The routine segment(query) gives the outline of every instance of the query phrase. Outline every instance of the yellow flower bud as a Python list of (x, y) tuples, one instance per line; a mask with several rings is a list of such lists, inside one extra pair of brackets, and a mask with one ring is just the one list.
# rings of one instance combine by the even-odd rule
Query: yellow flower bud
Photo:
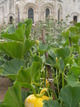
[(39, 40), (37, 40), (35, 41), (38, 46), (39, 44)]
[(58, 58), (56, 56), (56, 62), (58, 62)]

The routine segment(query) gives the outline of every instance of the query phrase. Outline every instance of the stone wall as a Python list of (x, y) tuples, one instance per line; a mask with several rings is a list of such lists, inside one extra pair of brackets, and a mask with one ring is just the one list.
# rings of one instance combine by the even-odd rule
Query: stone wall
[(34, 22), (41, 21), (45, 21), (46, 13), (45, 13), (47, 8), (49, 8), (50, 12), (50, 16), (55, 19), (58, 20), (66, 20), (66, 16), (69, 16), (67, 23), (71, 22), (72, 20), (73, 22), (73, 17), (76, 16), (77, 18), (78, 23), (80, 20), (80, 0), (60, 0), (63, 2), (59, 2), (59, 0), (0, 0), (0, 24), (3, 24), (5, 22), (7, 25), (10, 21), (10, 17), (12, 17), (12, 18), (17, 24), (20, 21), (22, 21), (27, 18), (28, 18), (28, 11), (31, 7), (33, 10), (34, 14), (33, 18), (34, 16)]

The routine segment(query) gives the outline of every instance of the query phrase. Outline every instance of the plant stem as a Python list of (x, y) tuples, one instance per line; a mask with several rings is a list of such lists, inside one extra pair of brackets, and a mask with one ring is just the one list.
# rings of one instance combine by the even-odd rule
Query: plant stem
[(45, 67), (45, 74), (44, 83), (44, 87), (46, 87), (46, 65)]
[[(49, 65), (46, 65), (46, 66), (48, 73), (48, 77), (51, 79), (53, 79), (51, 68)], [(52, 90), (55, 92), (54, 82), (49, 82)], [(53, 100), (55, 100), (55, 96), (53, 92), (52, 94), (53, 98)]]
[[(51, 79), (53, 79), (51, 67), (50, 65), (46, 65), (46, 68), (48, 72), (48, 77)], [(44, 33), (44, 29), (42, 30), (42, 34), (41, 37), (42, 35), (42, 40), (43, 44), (47, 43), (45, 41)], [(54, 82), (49, 82), (52, 90), (55, 92)], [(46, 51), (45, 53), (45, 57), (47, 60), (48, 56), (48, 53)], [(55, 97), (54, 92), (53, 94), (52, 92), (53, 99), (54, 101)]]
[(70, 48), (72, 46), (71, 42), (71, 38), (69, 36), (69, 42)]
[(64, 87), (64, 73), (62, 73), (62, 87)]
[(57, 75), (58, 75), (57, 68), (56, 71), (56, 79), (57, 83), (58, 95), (59, 93), (59, 85)]
[[(79, 46), (79, 60), (80, 58), (80, 44)], [(78, 62), (80, 67), (80, 60)]]
[(32, 56), (33, 57), (34, 56), (30, 48), (31, 57)]

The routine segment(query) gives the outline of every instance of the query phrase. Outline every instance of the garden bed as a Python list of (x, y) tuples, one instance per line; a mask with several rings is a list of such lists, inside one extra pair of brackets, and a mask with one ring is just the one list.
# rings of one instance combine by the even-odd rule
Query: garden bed
[(0, 101), (2, 101), (4, 97), (6, 92), (8, 89), (8, 87), (12, 86), (12, 83), (10, 79), (4, 77), (0, 77)]

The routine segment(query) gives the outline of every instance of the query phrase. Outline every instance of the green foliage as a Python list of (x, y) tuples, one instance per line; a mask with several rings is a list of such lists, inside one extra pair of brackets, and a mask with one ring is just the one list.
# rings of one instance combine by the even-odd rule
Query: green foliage
[(31, 83), (31, 77), (29, 71), (23, 68), (21, 68), (18, 72), (17, 77), (17, 81), (21, 82), (30, 83)]
[(64, 104), (65, 107), (79, 107), (78, 104), (79, 106), (80, 98), (80, 90), (79, 92), (80, 88), (80, 85), (79, 87), (75, 87), (67, 86), (63, 88), (62, 87), (60, 94), (60, 100), (62, 100)]
[(61, 57), (64, 61), (65, 58), (69, 56), (70, 52), (69, 48), (68, 47), (65, 47), (57, 49), (57, 53), (58, 57)]
[(35, 41), (31, 40), (25, 40), (23, 48), (23, 55), (30, 50), (35, 43)]
[(68, 84), (69, 85), (73, 87), (78, 86), (80, 86), (79, 77), (78, 78), (72, 73), (70, 73), (66, 76), (68, 76), (66, 79), (66, 80)]
[(13, 25), (11, 26), (10, 26), (7, 32), (10, 34), (13, 34), (16, 30), (15, 26)]
[[(35, 27), (39, 27), (42, 29), (38, 29), (38, 32), (34, 32), (35, 33), (35, 37), (37, 39), (36, 35), (37, 36), (43, 36), (42, 40), (40, 41), (38, 46), (35, 44), (35, 40), (30, 40), (35, 38), (33, 37), (32, 39), (31, 35), (32, 35), (31, 31), (34, 31), (34, 28), (31, 30), (32, 22), (31, 20), (25, 20), (25, 21), (18, 24), (17, 29), (13, 26), (12, 26), (4, 31), (1, 35), (4, 40), (4, 42), (0, 42), (0, 50), (6, 54), (12, 59), (6, 59), (9, 61), (4, 61), (1, 65), (0, 75), (6, 76), (14, 81), (13, 87), (9, 88), (2, 103), (0, 103), (0, 107), (24, 107), (24, 101), (27, 96), (28, 95), (26, 91), (22, 93), (21, 88), (26, 88), (37, 97), (40, 97), (35, 93), (39, 93), (40, 89), (44, 88), (45, 85), (47, 87), (46, 82), (47, 84), (46, 79), (50, 82), (54, 81), (55, 90), (54, 94), (57, 96), (55, 100), (53, 101), (54, 100), (43, 101), (44, 103), (43, 107), (79, 107), (80, 97), (80, 91), (79, 93), (80, 87), (80, 43), (79, 45), (80, 37), (80, 25), (79, 23), (74, 26), (70, 27), (65, 31), (64, 32), (64, 27), (62, 26), (63, 22), (55, 24), (55, 20), (50, 19), (45, 23), (40, 23)], [(54, 90), (52, 90), (50, 85), (48, 86), (49, 90), (48, 94), (51, 98)], [(47, 65), (51, 68), (48, 70), (52, 70), (52, 78), (49, 78), (49, 73), (51, 72), (47, 72)], [(56, 28), (56, 24), (58, 27), (60, 28)], [(54, 36), (58, 34), (58, 37)], [(54, 31), (52, 30), (55, 29)], [(63, 32), (61, 33), (62, 30)]]
[[(31, 38), (34, 39), (39, 39), (40, 37), (40, 35), (41, 37), (44, 32), (46, 44), (48, 44), (50, 46), (58, 47), (62, 46), (62, 43), (61, 42), (63, 39), (61, 32), (65, 30), (65, 29), (69, 27), (70, 26), (65, 23), (67, 22), (61, 21), (56, 20), (51, 17), (47, 18), (45, 22), (40, 22), (42, 21), (37, 22), (35, 26), (33, 25), (31, 34)], [(41, 38), (40, 41), (42, 42)]]
[[(14, 42), (3, 42), (5, 43), (0, 43), (0, 50), (1, 50), (7, 54), (8, 55), (14, 58), (18, 58), (21, 59), (23, 55), (23, 44), (22, 43)], [(16, 53), (16, 51), (17, 51), (17, 52)]]
[(79, 87), (75, 86), (77, 87), (65, 86), (67, 87), (62, 88), (60, 94), (59, 98), (61, 99), (59, 100), (63, 102), (62, 106), (58, 103), (60, 102), (55, 101), (55, 100), (43, 101), (44, 103), (43, 107), (79, 107), (80, 97), (80, 92), (79, 94), (80, 86)]
[(54, 100), (50, 100), (48, 101), (43, 101), (44, 103), (43, 107), (61, 107), (59, 103), (55, 100), (53, 101)]
[(80, 86), (79, 75), (80, 77), (80, 67), (76, 66), (72, 66), (70, 69), (69, 74), (68, 72), (68, 77), (66, 79), (68, 83), (68, 85), (72, 86), (72, 87), (76, 86)]
[(25, 28), (25, 25), (24, 24), (19, 28), (15, 31), (16, 32), (10, 31), (14, 33), (11, 34), (9, 31), (9, 33), (7, 32), (1, 35), (3, 37), (11, 40), (20, 41), (24, 41)]
[(48, 65), (55, 66), (56, 62), (56, 56), (53, 50), (51, 48), (48, 52), (49, 56), (46, 61), (46, 65)]
[[(30, 21), (26, 21), (25, 25), (24, 22), (20, 27), (19, 26), (15, 32), (14, 33), (11, 29), (11, 32), (7, 32), (1, 35), (3, 37), (8, 39), (10, 39), (6, 41), (8, 42), (5, 41), (4, 43), (0, 43), (0, 50), (1, 50), (5, 53), (13, 58), (15, 58), (22, 59), (27, 51), (29, 51), (30, 48), (31, 50), (31, 48), (35, 42), (27, 39), (27, 36), (26, 38), (25, 33), (27, 29), (28, 29), (28, 31), (27, 32), (29, 33), (28, 36), (29, 37), (32, 23), (31, 21), (29, 22)], [(29, 29), (28, 28), (29, 25), (30, 26)], [(27, 28), (26, 27), (27, 25)]]
[[(11, 79), (15, 80), (15, 77), (21, 67), (21, 66), (25, 66), (24, 61), (19, 60), (15, 59), (10, 60), (12, 61), (8, 61), (3, 65), (2, 66), (2, 70), (3, 68), (1, 75), (6, 76), (8, 76), (10, 78), (11, 76)], [(13, 77), (13, 78), (12, 79), (12, 77)]]
[(27, 40), (29, 38), (31, 31), (32, 24), (32, 20), (28, 20), (27, 22), (26, 20), (27, 27), (25, 32)]
[(11, 41), (13, 42), (8, 42), (0, 43), (0, 50), (1, 50), (7, 54), (8, 55), (12, 57), (13, 58), (15, 58), (22, 59), (25, 53), (32, 47), (35, 42), (33, 41), (25, 40), (25, 42), (21, 43), (23, 42), (15, 42)]
[(32, 66), (27, 69), (21, 68), (17, 74), (17, 81), (26, 83), (30, 83), (33, 82), (31, 83), (37, 82), (37, 77), (39, 73), (39, 71), (41, 68), (41, 64), (38, 62), (33, 62)]
[(0, 107), (24, 107), (24, 105), (22, 101), (21, 88), (20, 84), (15, 84), (13, 87), (9, 88), (5, 96), (4, 101), (5, 102), (1, 103)]
[(65, 64), (64, 66), (64, 62), (61, 58), (60, 60), (60, 69), (63, 73), (64, 72)]
[(48, 48), (48, 45), (40, 43), (39, 46), (39, 51), (42, 52), (46, 52)]

